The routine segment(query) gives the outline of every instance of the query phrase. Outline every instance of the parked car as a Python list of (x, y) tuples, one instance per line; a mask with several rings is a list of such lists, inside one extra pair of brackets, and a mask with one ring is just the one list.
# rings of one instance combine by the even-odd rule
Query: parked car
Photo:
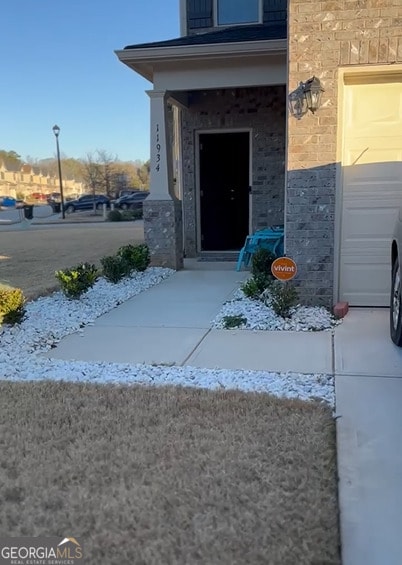
[(133, 188), (134, 189), (126, 189), (120, 190), (120, 191), (117, 198), (121, 198), (121, 197), (130, 195), (135, 193), (142, 192), (140, 191), (142, 190)]
[(17, 206), (16, 205), (16, 199), (12, 197), (5, 195), (4, 196), (0, 196), (0, 206), (5, 208), (9, 208)]
[(47, 200), (48, 204), (58, 203), (61, 202), (61, 193), (59, 192), (53, 192), (47, 195)]
[(115, 207), (125, 210), (130, 209), (142, 209), (144, 200), (146, 199), (150, 192), (140, 191), (132, 194), (123, 196), (114, 201)]
[(73, 193), (66, 195), (64, 198), (65, 201), (69, 201), (78, 199), (81, 195), (82, 194), (76, 193)]
[(41, 193), (34, 193), (31, 195), (33, 199), (40, 201), (46, 201), (48, 196), (47, 194)]
[(108, 208), (110, 206), (110, 202), (109, 198), (103, 195), (84, 195), (76, 199), (69, 201), (64, 204), (64, 209), (66, 213), (72, 213), (76, 211), (83, 210), (89, 210), (93, 209), (95, 202), (95, 206), (98, 210), (103, 208), (103, 204), (106, 204)]
[(402, 277), (402, 208), (401, 206), (398, 216), (393, 236), (391, 251), (391, 259), (392, 271), (391, 286), (390, 309), (390, 334), (392, 340), (397, 346), (402, 347), (402, 285), (401, 281)]

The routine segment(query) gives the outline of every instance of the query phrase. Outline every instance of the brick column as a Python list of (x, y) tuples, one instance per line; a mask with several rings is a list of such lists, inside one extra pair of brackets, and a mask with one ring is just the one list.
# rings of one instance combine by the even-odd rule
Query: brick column
[(152, 265), (179, 269), (183, 267), (183, 246), (182, 213), (181, 202), (174, 196), (173, 187), (173, 168), (171, 144), (168, 128), (167, 109), (167, 101), (169, 94), (165, 91), (148, 91), (151, 103), (151, 155), (150, 194), (144, 203), (144, 230), (145, 240), (150, 249)]

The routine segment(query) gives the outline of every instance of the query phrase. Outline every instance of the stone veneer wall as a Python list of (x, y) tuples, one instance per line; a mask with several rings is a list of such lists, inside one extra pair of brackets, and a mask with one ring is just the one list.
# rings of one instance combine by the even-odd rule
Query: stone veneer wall
[(191, 92), (191, 106), (182, 112), (183, 195), (184, 225), (184, 244), (186, 257), (195, 257), (197, 253), (197, 223), (196, 166), (197, 159), (196, 150), (196, 131), (221, 130), (252, 128), (252, 222), (253, 230), (284, 222), (285, 154), (286, 126), (286, 95), (285, 86), (263, 87)]
[(167, 267), (178, 270), (183, 268), (183, 234), (181, 202), (175, 198), (171, 200), (151, 200), (148, 197), (144, 202), (143, 208), (144, 212), (144, 232), (145, 240), (150, 249), (151, 255), (151, 264), (155, 266)]
[(322, 108), (314, 116), (310, 113), (299, 121), (289, 118), (288, 127), (288, 158), (286, 232), (286, 253), (295, 259), (299, 267), (298, 282), (302, 299), (307, 302), (331, 306), (333, 302), (334, 270), (334, 223), (336, 178), (338, 68), (357, 65), (388, 64), (402, 61), (402, 0), (332, 0), (317, 2), (310, 0), (289, 0), (289, 91), (294, 90), (298, 84), (314, 75), (320, 78), (325, 89)]

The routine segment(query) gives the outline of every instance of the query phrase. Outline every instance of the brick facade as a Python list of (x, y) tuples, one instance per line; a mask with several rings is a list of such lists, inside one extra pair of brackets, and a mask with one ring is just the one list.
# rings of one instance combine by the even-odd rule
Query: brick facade
[(338, 110), (337, 106), (338, 68), (375, 64), (390, 64), (402, 61), (402, 9), (401, 0), (332, 0), (317, 2), (310, 0), (290, 0), (288, 17), (289, 23), (289, 91), (294, 90), (298, 84), (314, 75), (320, 78), (325, 90), (322, 107), (315, 116), (310, 113), (298, 121), (290, 117), (288, 124), (288, 159), (286, 233), (286, 253), (297, 261), (299, 270), (298, 281), (302, 298), (307, 303), (320, 303), (330, 307), (333, 303), (334, 271), (334, 237), (336, 174), (337, 130)]
[(184, 228), (185, 250), (187, 258), (197, 256), (197, 222), (196, 165), (197, 161), (196, 148), (196, 132), (200, 130), (206, 131), (210, 130), (251, 129), (252, 141), (252, 222), (253, 230), (284, 222), (285, 154), (286, 132), (286, 97), (285, 86), (273, 86), (269, 87), (207, 91), (199, 91), (191, 94), (191, 106), (182, 112), (183, 191)]

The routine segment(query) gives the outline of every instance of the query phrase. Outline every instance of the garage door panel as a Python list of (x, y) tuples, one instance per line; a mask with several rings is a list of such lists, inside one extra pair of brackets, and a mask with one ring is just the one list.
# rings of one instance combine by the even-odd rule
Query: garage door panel
[(372, 246), (377, 242), (385, 241), (388, 245), (391, 235), (392, 227), (395, 223), (398, 214), (398, 210), (394, 204), (387, 207), (376, 208), (374, 201), (372, 206), (358, 207), (354, 207), (350, 206), (345, 212), (344, 220), (343, 243), (347, 247), (343, 249), (346, 253), (352, 238), (355, 240), (360, 240), (364, 244), (369, 239)]
[(352, 305), (356, 306), (367, 307), (367, 304), (370, 304), (370, 307), (380, 307), (389, 306), (389, 294), (384, 293), (380, 293), (369, 291), (362, 291), (344, 292), (342, 300), (347, 302)]
[(368, 257), (365, 262), (363, 258), (358, 262), (353, 261), (345, 263), (347, 267), (343, 286), (344, 290), (343, 299), (356, 306), (367, 306), (369, 300), (370, 306), (384, 306), (389, 304), (390, 288), (390, 274), (386, 264), (380, 263), (373, 270), (372, 261), (376, 257)]
[(344, 130), (342, 209), (340, 253), (340, 299), (349, 301), (351, 305), (370, 306), (385, 306), (389, 305), (390, 279), (390, 243), (399, 207), (402, 203), (402, 82), (395, 82), (388, 84), (379, 84), (349, 85), (345, 87), (345, 104), (346, 126)]
[[(367, 139), (361, 141), (358, 146), (349, 146), (345, 153), (343, 165), (356, 167), (355, 174), (368, 177), (372, 174), (379, 178), (383, 175), (386, 177), (396, 175), (396, 171), (389, 167), (388, 163), (393, 163), (399, 170), (402, 157), (402, 137), (393, 142), (399, 144), (398, 146), (388, 147), (387, 139), (382, 139), (382, 146), (376, 147), (367, 143)], [(359, 171), (359, 165), (365, 165), (366, 171), (363, 170)]]
[[(346, 118), (346, 133), (355, 136), (363, 133), (371, 135), (389, 136), (400, 135), (400, 125), (402, 109), (402, 94), (400, 81), (395, 83), (369, 84), (365, 84), (355, 85), (347, 87), (345, 92), (346, 110), (345, 114)], [(385, 126), (386, 132), (383, 131)]]

